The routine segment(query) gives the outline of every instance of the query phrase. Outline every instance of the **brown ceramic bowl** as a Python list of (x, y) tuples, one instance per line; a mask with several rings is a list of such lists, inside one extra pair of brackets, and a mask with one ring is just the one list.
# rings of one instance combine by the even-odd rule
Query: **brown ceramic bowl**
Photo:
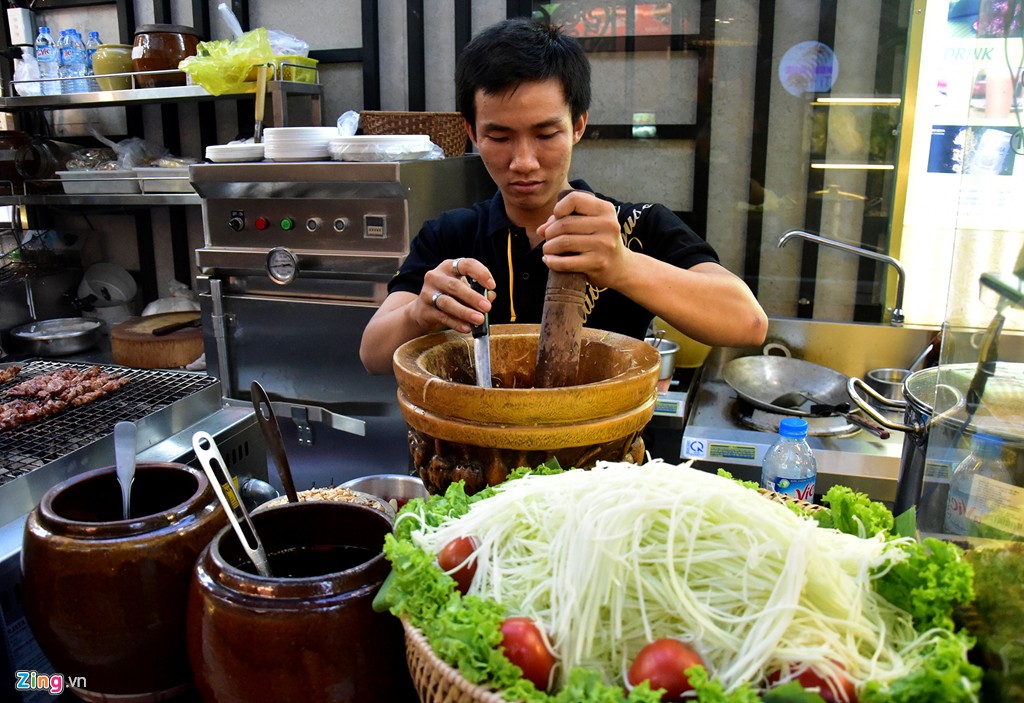
[(185, 650), (185, 616), (189, 583), (197, 556), (227, 521), (205, 473), (179, 463), (139, 463), (131, 490), (132, 519), (123, 521), (121, 492), (113, 466), (83, 473), (51, 488), (27, 518), (22, 549), (22, 582), (27, 620), (35, 637), (55, 671), (87, 681), (88, 687), (74, 692), (82, 700), (139, 703), (160, 700), (191, 690), (191, 677)]
[[(187, 57), (196, 55), (199, 41), (199, 37), (194, 28), (181, 25), (164, 24), (140, 25), (136, 30), (132, 52), (132, 60), (134, 71), (141, 72), (172, 70), (178, 69), (179, 63)], [(184, 72), (165, 74), (138, 75), (135, 81), (140, 88), (175, 86), (185, 85), (186, 79)]]

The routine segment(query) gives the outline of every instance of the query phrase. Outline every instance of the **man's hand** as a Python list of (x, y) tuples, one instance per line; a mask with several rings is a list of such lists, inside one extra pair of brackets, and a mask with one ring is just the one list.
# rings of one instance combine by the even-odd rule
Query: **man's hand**
[(556, 203), (552, 216), (536, 230), (546, 241), (543, 247), (544, 261), (550, 270), (582, 273), (586, 275), (590, 284), (599, 288), (615, 288), (618, 275), (623, 271), (631, 254), (622, 241), (619, 225), (614, 206), (586, 191), (571, 191)]
[(413, 315), (422, 329), (431, 330), (443, 326), (468, 334), (472, 327), (483, 323), (485, 313), (490, 311), (491, 305), (489, 298), (474, 292), (466, 280), (467, 276), (479, 282), (489, 291), (493, 290), (496, 284), (488, 269), (478, 260), (471, 258), (458, 258), (444, 261), (425, 275), (422, 289), (414, 304)]

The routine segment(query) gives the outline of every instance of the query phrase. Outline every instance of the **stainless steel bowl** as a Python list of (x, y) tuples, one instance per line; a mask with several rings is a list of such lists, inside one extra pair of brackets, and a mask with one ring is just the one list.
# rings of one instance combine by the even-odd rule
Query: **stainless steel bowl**
[(420, 478), (415, 476), (399, 474), (380, 474), (378, 475), (369, 475), (350, 480), (341, 485), (346, 488), (376, 496), (387, 502), (395, 501), (392, 506), (399, 510), (405, 503), (414, 498), (427, 498), (429, 494)]
[(32, 322), (14, 328), (11, 332), (12, 337), (23, 351), (30, 354), (46, 357), (62, 356), (79, 352), (93, 347), (98, 342), (103, 323), (97, 320), (81, 318), (60, 318), (49, 320)]

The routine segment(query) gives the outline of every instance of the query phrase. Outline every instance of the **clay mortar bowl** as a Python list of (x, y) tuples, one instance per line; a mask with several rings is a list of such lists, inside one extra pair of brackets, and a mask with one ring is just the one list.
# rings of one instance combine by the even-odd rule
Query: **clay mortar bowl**
[(410, 450), (417, 470), (430, 493), (443, 492), (452, 481), (465, 480), (467, 493), (504, 481), (510, 471), (521, 466), (535, 466), (555, 457), (563, 468), (590, 468), (599, 460), (640, 462), (645, 451), (640, 433), (653, 414), (660, 361), (658, 351), (641, 339), (584, 327), (576, 385), (557, 388), (533, 388), (540, 325), (491, 325), (490, 340), (493, 389), (475, 386), (472, 336), (449, 331), (427, 335), (407, 342), (396, 350), (393, 366), (398, 384), (399, 407), (409, 427)]

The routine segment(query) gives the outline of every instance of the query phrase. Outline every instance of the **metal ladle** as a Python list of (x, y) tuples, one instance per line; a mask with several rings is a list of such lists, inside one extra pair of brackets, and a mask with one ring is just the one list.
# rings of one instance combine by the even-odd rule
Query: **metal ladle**
[(257, 420), (277, 469), (289, 503), (297, 503), (298, 499), (279, 425), (269, 397), (259, 382), (254, 380), (251, 384), (251, 397)]
[[(197, 458), (200, 462), (245, 552), (252, 561), (260, 575), (266, 577), (272, 576), (264, 548), (240, 497), (237, 492), (233, 481), (227, 470), (221, 454), (212, 436), (203, 430), (193, 434), (192, 445)], [(225, 491), (231, 492), (231, 500), (226, 496)]]
[(115, 424), (114, 435), (116, 476), (121, 488), (124, 520), (130, 519), (130, 495), (136, 467), (136, 442), (137, 428), (133, 422), (123, 421)]

